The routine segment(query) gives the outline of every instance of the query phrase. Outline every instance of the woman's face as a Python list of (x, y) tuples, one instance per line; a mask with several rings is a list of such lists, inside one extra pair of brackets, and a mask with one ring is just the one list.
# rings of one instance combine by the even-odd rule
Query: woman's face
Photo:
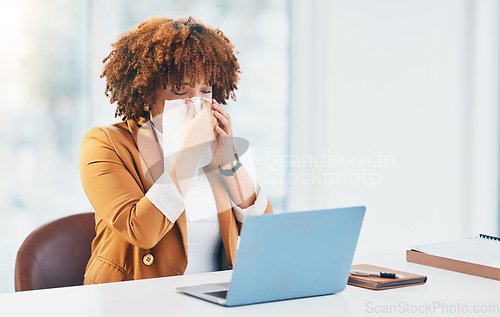
[(181, 90), (173, 91), (171, 86), (169, 86), (165, 89), (158, 90), (156, 93), (156, 99), (158, 104), (159, 101), (162, 105), (165, 100), (186, 99), (186, 98), (201, 97), (212, 100), (212, 86), (207, 84), (196, 84), (195, 87), (190, 87), (190, 83), (186, 80)]
[(184, 80), (184, 84), (182, 89), (172, 91), (172, 86), (169, 86), (165, 89), (156, 90), (155, 95), (156, 101), (150, 113), (151, 118), (157, 118), (153, 121), (156, 125), (161, 127), (161, 115), (164, 109), (165, 100), (169, 100), (184, 99), (196, 97), (202, 97), (211, 100), (212, 98), (212, 86), (205, 83), (203, 84), (196, 84), (195, 87), (190, 87), (189, 80)]

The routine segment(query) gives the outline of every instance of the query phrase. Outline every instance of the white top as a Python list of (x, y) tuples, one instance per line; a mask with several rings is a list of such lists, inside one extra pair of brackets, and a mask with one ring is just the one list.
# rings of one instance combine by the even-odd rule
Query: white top
[[(221, 242), (221, 238), (216, 205), (212, 189), (204, 171), (201, 167), (192, 179), (185, 198), (180, 194), (169, 173), (164, 173), (151, 187), (146, 196), (171, 222), (175, 222), (182, 212), (186, 209), (188, 256), (188, 264), (184, 274), (208, 272), (219, 270), (219, 265), (217, 256)], [(251, 153), (247, 152), (240, 157), (242, 164), (246, 161), (250, 164), (247, 170), (254, 184), (256, 195), (256, 200), (254, 204), (244, 209), (240, 208), (231, 201), (236, 219), (242, 222), (246, 216), (263, 214), (267, 206), (267, 197), (260, 189), (256, 180)], [(160, 143), (163, 149), (163, 138), (162, 133), (152, 126)]]
[(188, 264), (184, 274), (209, 272), (219, 270), (219, 265), (217, 256), (221, 241), (221, 237), (215, 200), (210, 184), (205, 173), (200, 173), (193, 178), (187, 191), (185, 200), (187, 221)]

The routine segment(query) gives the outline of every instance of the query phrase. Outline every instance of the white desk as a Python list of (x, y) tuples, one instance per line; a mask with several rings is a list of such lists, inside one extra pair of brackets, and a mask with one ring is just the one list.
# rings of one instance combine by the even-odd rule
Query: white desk
[[(231, 275), (230, 271), (106, 284), (4, 294), (0, 294), (0, 316), (169, 316), (316, 316), (393, 316), (399, 314), (417, 316), (465, 315), (474, 316), (500, 316), (500, 281), (471, 276), (406, 262), (404, 253), (356, 257), (354, 264), (368, 263), (429, 276), (425, 285), (389, 290), (375, 291), (349, 286), (339, 294), (229, 308), (223, 307), (176, 292), (176, 287), (196, 284), (229, 281)], [(491, 314), (472, 313), (473, 309), (489, 310)], [(393, 309), (392, 313), (382, 313), (384, 309)], [(468, 313), (460, 314), (466, 309)]]

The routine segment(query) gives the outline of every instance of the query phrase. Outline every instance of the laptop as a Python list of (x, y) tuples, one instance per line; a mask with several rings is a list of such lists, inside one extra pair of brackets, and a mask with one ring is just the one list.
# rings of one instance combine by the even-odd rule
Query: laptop
[(235, 306), (338, 293), (345, 290), (366, 207), (355, 207), (274, 214), (247, 217), (242, 227), (241, 238), (230, 282), (226, 283), (197, 285), (177, 288), (180, 292), (225, 306)]

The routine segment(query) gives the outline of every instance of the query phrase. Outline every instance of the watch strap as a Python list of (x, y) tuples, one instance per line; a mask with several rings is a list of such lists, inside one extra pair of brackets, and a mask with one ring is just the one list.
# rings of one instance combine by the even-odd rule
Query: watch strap
[(236, 171), (242, 166), (241, 162), (237, 153), (235, 151), (234, 155), (236, 159), (237, 162), (235, 166), (234, 166), (230, 169), (227, 170), (223, 169), (219, 164), (219, 171), (222, 175), (227, 176), (233, 176)]

